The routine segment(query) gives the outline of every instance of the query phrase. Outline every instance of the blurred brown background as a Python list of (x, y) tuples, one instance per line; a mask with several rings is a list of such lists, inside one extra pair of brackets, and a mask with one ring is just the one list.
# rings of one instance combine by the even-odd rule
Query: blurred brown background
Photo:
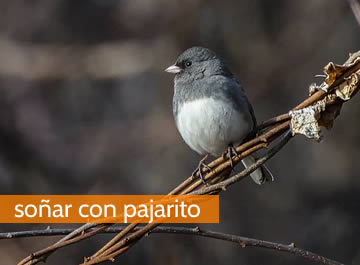
[[(80, 1), (62, 0), (42, 1), (36, 0), (16, 1), (0, 1), (0, 167), (0, 194), (164, 194), (190, 174), (201, 158), (185, 145), (175, 127), (172, 115), (173, 76), (163, 72), (184, 49), (196, 45), (208, 47), (227, 59), (232, 69), (244, 86), (260, 121), (285, 112), (307, 97), (309, 83), (322, 80), (313, 76), (322, 73), (322, 67), (329, 61), (341, 63), (347, 59), (347, 54), (360, 49), (360, 29), (346, 0), (297, 1), (281, 0), (275, 1), (135, 0), (131, 1), (99, 0)], [(298, 136), (268, 163), (277, 179), (274, 183), (260, 187), (247, 180), (234, 186), (221, 196), (220, 224), (204, 225), (200, 227), (234, 234), (285, 243), (295, 242), (298, 246), (349, 264), (360, 264), (360, 215), (359, 211), (360, 191), (360, 170), (358, 137), (360, 133), (360, 97), (356, 96), (350, 103), (345, 105), (331, 132), (326, 132), (324, 141), (320, 144)], [(144, 239), (127, 253), (116, 260), (115, 264), (277, 264), (313, 264), (297, 257), (264, 249), (243, 248), (230, 243), (188, 236), (153, 235)], [(34, 238), (0, 241), (1, 264), (13, 264), (31, 252), (55, 242), (55, 238)], [(76, 264), (82, 261), (82, 257), (91, 254), (111, 237), (100, 236), (59, 251), (50, 257), (47, 264)], [(44, 228), (48, 225), (22, 225), (0, 224), (1, 232), (35, 228)]]

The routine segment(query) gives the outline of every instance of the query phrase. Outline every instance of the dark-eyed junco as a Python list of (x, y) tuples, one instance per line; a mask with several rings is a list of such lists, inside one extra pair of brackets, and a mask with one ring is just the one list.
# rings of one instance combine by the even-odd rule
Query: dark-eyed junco
[[(174, 85), (173, 108), (173, 112), (177, 127), (184, 141), (195, 151), (200, 154), (206, 156), (199, 163), (200, 176), (202, 177), (201, 170), (201, 165), (205, 166), (204, 161), (208, 155), (218, 156), (227, 151), (230, 158), (233, 146), (239, 144), (248, 137), (256, 134), (256, 119), (251, 105), (248, 100), (242, 87), (238, 82), (222, 59), (209, 49), (201, 47), (192, 47), (183, 52), (177, 59), (175, 64), (169, 67), (164, 71), (175, 74)], [(267, 181), (273, 179), (271, 174), (265, 167), (256, 169), (250, 176), (258, 184), (262, 184)], [(249, 166), (255, 162), (255, 157), (249, 156), (241, 160), (245, 167)]]

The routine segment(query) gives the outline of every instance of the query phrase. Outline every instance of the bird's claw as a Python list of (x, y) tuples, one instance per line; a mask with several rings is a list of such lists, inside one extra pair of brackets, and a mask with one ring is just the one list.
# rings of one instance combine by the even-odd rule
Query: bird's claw
[(206, 158), (207, 160), (208, 155), (207, 155), (202, 159), (200, 160), (198, 165), (196, 169), (194, 170), (192, 174), (192, 178), (194, 179), (196, 178), (196, 174), (199, 173), (199, 176), (203, 183), (203, 184), (207, 184), (203, 174), (203, 170), (201, 169), (205, 168), (209, 170), (210, 171), (213, 169), (205, 163)]
[(234, 164), (233, 158), (232, 157), (233, 155), (238, 156), (239, 156), (238, 152), (237, 152), (235, 147), (233, 145), (229, 145), (226, 151), (224, 152), (223, 156), (224, 160), (227, 156), (228, 158), (229, 159), (231, 168), (234, 170), (235, 165)]

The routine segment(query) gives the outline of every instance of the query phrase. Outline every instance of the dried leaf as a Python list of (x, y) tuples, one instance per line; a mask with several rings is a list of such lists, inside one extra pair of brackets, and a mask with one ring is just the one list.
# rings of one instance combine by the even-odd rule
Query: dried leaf
[(346, 65), (354, 65), (356, 62), (356, 60), (359, 60), (360, 56), (360, 51), (358, 51), (354, 53), (349, 53), (349, 57), (347, 61), (343, 64)]
[[(320, 130), (319, 125), (329, 129), (331, 129), (336, 118), (340, 113), (343, 101), (349, 100), (359, 89), (360, 83), (359, 79), (360, 79), (360, 68), (360, 52), (354, 54), (350, 54), (348, 60), (342, 65), (338, 65), (331, 62), (324, 67), (324, 72), (326, 75), (326, 79), (321, 85), (311, 84), (309, 88), (309, 92), (310, 96), (319, 90), (323, 90), (327, 92), (328, 88), (333, 85), (336, 80), (341, 79), (346, 81), (336, 87), (335, 93), (327, 95), (327, 96), (322, 102), (324, 109), (318, 113), (316, 109), (310, 110), (315, 107), (309, 107), (309, 109), (303, 109), (302, 112), (292, 114), (291, 125), (293, 129), (293, 134), (300, 133), (305, 135), (310, 138), (320, 139)], [(348, 76), (347, 70), (357, 71)], [(325, 105), (327, 106), (325, 110)]]
[(321, 100), (317, 104), (298, 110), (288, 112), (291, 117), (291, 126), (292, 134), (294, 135), (298, 134), (302, 134), (309, 138), (319, 140), (321, 139), (320, 130), (321, 132), (318, 121), (320, 117), (320, 113), (325, 110), (325, 100)]
[(309, 87), (309, 97), (311, 97), (314, 93), (318, 91), (318, 87), (319, 88), (316, 83), (311, 83)]
[(348, 78), (347, 78), (345, 83), (337, 89), (336, 90), (336, 95), (343, 100), (346, 101), (350, 99), (357, 88), (358, 88), (359, 84), (359, 74), (355, 73), (354, 73)]
[(326, 92), (327, 92), (327, 88), (328, 88), (327, 84), (324, 82), (319, 85), (318, 85), (315, 83), (310, 84), (309, 89), (309, 97), (313, 95), (316, 92), (320, 90), (322, 90)]
[(332, 62), (329, 62), (324, 68), (324, 72), (327, 76), (325, 80), (325, 84), (326, 83), (328, 87), (332, 85), (335, 81), (337, 79), (350, 67), (348, 66), (344, 66), (336, 64)]
[(360, 65), (360, 54), (352, 54), (354, 55), (350, 55), (350, 57), (344, 65), (339, 65), (332, 62), (328, 63), (324, 68), (324, 72), (326, 75), (325, 83), (326, 83), (328, 87), (332, 85), (335, 81), (337, 79), (341, 76), (344, 75), (347, 70), (352, 67), (356, 65)]

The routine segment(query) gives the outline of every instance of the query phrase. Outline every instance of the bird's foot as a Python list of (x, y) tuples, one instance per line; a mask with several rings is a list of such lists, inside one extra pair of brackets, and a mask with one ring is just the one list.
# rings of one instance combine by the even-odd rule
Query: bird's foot
[(199, 162), (198, 166), (197, 167), (193, 172), (192, 174), (192, 178), (195, 179), (197, 173), (199, 173), (199, 176), (203, 183), (206, 184), (206, 181), (203, 174), (203, 168), (207, 168), (210, 172), (212, 169), (212, 168), (208, 166), (205, 162), (206, 159), (208, 158), (209, 154), (206, 154)]
[(230, 163), (232, 169), (234, 170), (235, 165), (234, 164), (233, 157), (232, 159), (233, 155), (238, 156), (239, 156), (238, 152), (237, 152), (235, 147), (231, 144), (230, 144), (227, 149), (223, 154), (223, 158), (225, 161), (226, 157), (229, 159)]

